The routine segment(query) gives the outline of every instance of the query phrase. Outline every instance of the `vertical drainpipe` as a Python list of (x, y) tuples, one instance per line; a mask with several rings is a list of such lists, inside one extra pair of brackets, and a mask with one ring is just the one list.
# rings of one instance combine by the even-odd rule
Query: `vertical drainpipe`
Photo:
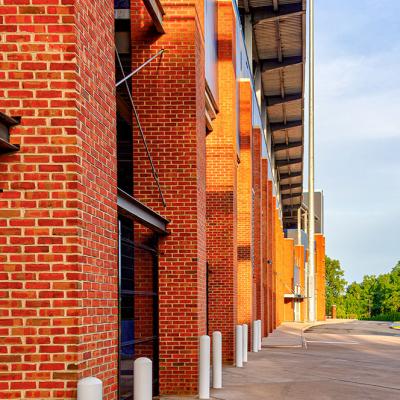
[(308, 314), (308, 318), (309, 322), (315, 322), (315, 238), (315, 223), (314, 200), (314, 0), (309, 0), (309, 172), (308, 170), (309, 178), (308, 186), (309, 198), (308, 206), (309, 210), (309, 217), (308, 242), (309, 248), (308, 271), (308, 285), (309, 289)]

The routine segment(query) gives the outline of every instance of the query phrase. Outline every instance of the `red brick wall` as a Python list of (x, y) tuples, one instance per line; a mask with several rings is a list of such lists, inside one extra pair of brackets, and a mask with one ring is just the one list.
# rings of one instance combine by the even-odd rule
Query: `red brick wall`
[(316, 248), (315, 263), (316, 271), (315, 275), (316, 285), (316, 297), (317, 301), (316, 318), (321, 321), (325, 320), (326, 316), (326, 308), (325, 301), (326, 297), (325, 290), (326, 281), (325, 274), (325, 237), (321, 234), (315, 234)]
[(282, 276), (282, 272), (284, 268), (284, 238), (282, 230), (282, 224), (279, 215), (279, 211), (275, 206), (274, 211), (274, 227), (275, 231), (274, 240), (274, 252), (275, 250), (274, 259), (274, 300), (275, 326), (277, 327), (283, 322), (284, 308), (283, 298), (284, 290)]
[(245, 323), (251, 326), (251, 322), (254, 318), (253, 313), (253, 276), (251, 255), (252, 237), (252, 146), (251, 89), (249, 81), (244, 80), (239, 82), (240, 112), (239, 122), (240, 130), (240, 162), (238, 170), (238, 323), (242, 324)]
[(270, 249), (269, 250), (272, 263), (270, 277), (271, 275), (271, 313), (271, 331), (275, 329), (277, 325), (276, 324), (276, 260), (276, 242), (275, 219), (275, 209), (276, 199), (273, 193), (273, 186), (272, 181), (269, 180), (268, 185), (268, 193), (272, 196), (268, 196), (269, 218), (270, 234), (269, 236), (271, 239)]
[(4, 0), (0, 10), (3, 20), (4, 41), (1, 45), (1, 88), (0, 109), (13, 116), (22, 116), (21, 125), (13, 129), (10, 141), (21, 144), (20, 152), (0, 157), (1, 186), (5, 191), (0, 195), (1, 213), (0, 228), (1, 289), (1, 363), (2, 367), (1, 388), (8, 398), (76, 398), (76, 381), (80, 376), (95, 375), (105, 381), (105, 399), (114, 398), (116, 387), (116, 313), (109, 315), (109, 309), (116, 309), (117, 265), (114, 117), (113, 40), (113, 8), (108, 2), (77, 1), (74, 6), (69, 1), (24, 1)]
[(263, 268), (261, 254), (261, 174), (262, 170), (261, 163), (261, 130), (258, 128), (253, 128), (253, 135), (252, 160), (253, 192), (254, 190), (253, 214), (253, 230), (254, 272), (253, 281), (254, 279), (253, 303), (255, 303), (254, 310), (254, 315), (256, 319), (262, 320), (262, 325), (264, 324), (263, 317), (264, 310), (263, 293)]
[[(304, 246), (302, 245), (296, 245), (295, 248), (295, 262), (299, 269), (300, 280), (301, 294), (305, 296), (305, 257)], [(306, 321), (305, 308), (305, 299), (300, 301), (300, 320), (302, 321)]]
[(206, 197), (205, 174), (206, 170), (205, 127), (204, 111), (205, 107), (204, 52), (202, 25), (203, 1), (182, 1), (162, 2), (165, 10), (164, 25), (167, 34), (159, 35), (155, 33), (143, 4), (142, 0), (133, 0), (131, 4), (133, 68), (138, 66), (163, 47), (166, 51), (163, 56), (150, 64), (133, 79), (133, 95), (165, 197), (166, 207), (161, 204), (143, 145), (136, 129), (134, 129), (134, 193), (137, 198), (158, 211), (170, 220), (168, 236), (160, 240), (159, 279), (160, 390), (162, 394), (187, 394), (196, 392), (198, 384), (198, 337), (206, 332)]
[(207, 258), (209, 265), (209, 301), (208, 305), (209, 319), (209, 334), (217, 330), (221, 331), (223, 336), (223, 362), (232, 362), (234, 358), (234, 329), (237, 319), (237, 173), (236, 96), (236, 79), (234, 67), (235, 25), (234, 12), (231, 1), (218, 1), (218, 22), (217, 26), (218, 50), (218, 66), (219, 112), (213, 124), (214, 130), (206, 137), (207, 155)]
[(271, 301), (270, 297), (271, 293), (271, 278), (270, 276), (271, 266), (268, 262), (270, 256), (269, 252), (269, 248), (271, 240), (268, 235), (270, 231), (269, 222), (268, 199), (268, 159), (263, 158), (261, 162), (262, 163), (261, 186), (262, 199), (261, 204), (261, 233), (262, 237), (261, 242), (261, 264), (263, 271), (263, 296), (261, 300), (263, 307), (263, 312), (264, 328), (263, 333), (266, 337), (270, 331), (271, 333), (271, 314), (270, 305)]
[(75, 2), (76, 18), (77, 52), (77, 66), (78, 70), (77, 91), (78, 124), (77, 137), (79, 148), (79, 180), (78, 184), (80, 205), (80, 255), (79, 260), (81, 273), (78, 277), (81, 286), (82, 316), (80, 323), (80, 340), (79, 349), (81, 360), (79, 367), (81, 376), (96, 376), (103, 380), (105, 399), (115, 399), (117, 388), (118, 291), (118, 252), (116, 190), (116, 142), (114, 56), (114, 15), (113, 4), (106, 0), (95, 1), (79, 0)]
[[(283, 269), (281, 275), (283, 286), (283, 294), (292, 294), (294, 290), (294, 284), (293, 286), (294, 278), (294, 240), (289, 238), (284, 238), (284, 245), (283, 249), (284, 253), (284, 260)], [(293, 299), (278, 299), (284, 302), (284, 321), (294, 321), (294, 303)]]

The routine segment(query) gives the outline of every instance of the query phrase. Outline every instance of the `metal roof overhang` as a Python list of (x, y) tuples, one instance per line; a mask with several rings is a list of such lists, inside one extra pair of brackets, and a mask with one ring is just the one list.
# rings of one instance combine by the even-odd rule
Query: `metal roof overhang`
[(266, 108), (267, 122), (269, 123), (272, 146), (271, 150), (275, 163), (279, 186), (284, 225), (290, 225), (296, 222), (297, 210), (302, 201), (303, 179), (304, 125), (304, 83), (306, 44), (305, 36), (306, 32), (306, 0), (239, 0), (239, 7), (246, 13), (251, 15), (253, 27), (255, 54), (254, 58), (260, 66)]
[(147, 227), (161, 234), (168, 234), (167, 226), (169, 221), (127, 193), (120, 189), (118, 189), (118, 196), (117, 198), (118, 212), (127, 217), (138, 221)]

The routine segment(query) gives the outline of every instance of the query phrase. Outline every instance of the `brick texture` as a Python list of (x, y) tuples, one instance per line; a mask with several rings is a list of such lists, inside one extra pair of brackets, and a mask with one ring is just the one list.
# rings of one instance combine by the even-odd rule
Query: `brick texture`
[[(283, 266), (281, 274), (283, 292), (285, 294), (293, 294), (294, 288), (294, 239), (285, 238), (283, 242), (283, 255), (284, 253)], [(283, 321), (294, 321), (294, 299), (286, 299), (283, 301), (284, 305), (284, 313), (282, 317)]]
[(269, 237), (271, 228), (270, 226), (268, 202), (271, 195), (269, 192), (268, 177), (268, 159), (263, 158), (261, 162), (262, 163), (261, 182), (261, 210), (262, 208), (261, 217), (261, 262), (263, 270), (263, 275), (262, 279), (263, 285), (263, 294), (262, 298), (263, 310), (263, 335), (266, 336), (272, 331), (272, 304), (271, 306), (272, 296), (271, 286), (272, 280), (272, 266), (269, 261), (271, 258), (270, 252), (271, 238)]
[(238, 170), (238, 323), (241, 324), (247, 323), (250, 328), (253, 317), (253, 268), (252, 251), (251, 247), (253, 242), (252, 215), (253, 194), (252, 187), (252, 124), (251, 111), (252, 107), (250, 82), (242, 79), (239, 83), (240, 113), (239, 119), (240, 139), (240, 162)]
[(131, 5), (132, 37), (132, 68), (136, 68), (162, 48), (166, 50), (162, 57), (149, 64), (133, 81), (132, 89), (135, 102), (166, 200), (166, 208), (162, 206), (152, 175), (143, 144), (136, 129), (134, 129), (134, 196), (169, 219), (169, 235), (161, 239), (159, 245), (159, 315), (160, 393), (191, 394), (197, 392), (198, 380), (198, 348), (199, 336), (206, 333), (206, 187), (205, 183), (206, 163), (205, 122), (204, 118), (205, 98), (203, 25), (203, 1), (181, 1), (163, 2), (165, 12), (164, 23), (166, 34), (160, 35), (155, 32), (142, 0), (132, 0)]
[(5, 190), (0, 194), (1, 212), (0, 228), (1, 290), (1, 374), (2, 390), (0, 398), (76, 398), (76, 379), (92, 374), (104, 380), (105, 399), (115, 398), (116, 384), (117, 298), (117, 261), (115, 163), (115, 126), (113, 40), (113, 7), (107, 2), (52, 0), (3, 0), (0, 10), (2, 21), (0, 108), (11, 116), (22, 116), (21, 124), (12, 130), (11, 142), (22, 145), (18, 153), (0, 156), (1, 187)]
[[(302, 245), (296, 245), (295, 248), (295, 264), (299, 267), (300, 281), (301, 292), (304, 296), (305, 294), (305, 255), (304, 246)], [(305, 299), (300, 301), (300, 320), (302, 321), (306, 321), (306, 316)]]
[(325, 237), (321, 234), (315, 234), (316, 247), (315, 264), (316, 268), (316, 272), (315, 276), (316, 280), (316, 304), (317, 302), (316, 316), (317, 320), (322, 321), (326, 320), (325, 287), (326, 283), (325, 272)]
[(209, 325), (209, 334), (217, 330), (221, 331), (223, 338), (223, 363), (231, 363), (234, 359), (234, 329), (237, 319), (237, 163), (236, 90), (236, 81), (234, 60), (235, 26), (234, 12), (232, 1), (217, 1), (218, 9), (218, 68), (219, 112), (213, 124), (214, 130), (206, 137), (207, 157), (207, 258), (209, 265), (208, 307)]
[(254, 195), (252, 215), (253, 214), (253, 254), (254, 269), (253, 282), (254, 292), (253, 290), (254, 318), (262, 321), (262, 332), (264, 328), (264, 290), (263, 285), (264, 267), (262, 263), (262, 252), (261, 213), (261, 184), (261, 175), (262, 171), (261, 160), (261, 130), (258, 128), (253, 128), (252, 165), (252, 175), (253, 179), (252, 186)]
[(284, 320), (284, 303), (283, 298), (285, 292), (283, 276), (285, 265), (284, 241), (284, 237), (282, 229), (282, 225), (281, 221), (279, 217), (279, 212), (276, 207), (274, 210), (274, 224), (275, 228), (274, 243), (275, 252), (274, 261), (275, 266), (274, 270), (275, 280), (274, 284), (275, 288), (274, 293), (274, 303), (275, 321), (276, 327), (280, 325)]

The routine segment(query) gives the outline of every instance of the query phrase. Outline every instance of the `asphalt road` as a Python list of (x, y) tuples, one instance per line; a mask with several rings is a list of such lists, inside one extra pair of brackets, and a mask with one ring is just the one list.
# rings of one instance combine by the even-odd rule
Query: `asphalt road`
[(282, 327), (270, 338), (263, 342), (263, 350), (258, 353), (250, 353), (247, 365), (243, 368), (228, 367), (224, 369), (223, 389), (211, 391), (214, 399), (229, 400), (265, 399), (278, 400), (288, 399), (293, 400), (338, 400), (368, 400), (400, 400), (400, 332), (390, 329), (388, 323), (361, 321), (336, 321), (316, 326), (304, 331), (306, 325), (296, 324), (287, 324)]

